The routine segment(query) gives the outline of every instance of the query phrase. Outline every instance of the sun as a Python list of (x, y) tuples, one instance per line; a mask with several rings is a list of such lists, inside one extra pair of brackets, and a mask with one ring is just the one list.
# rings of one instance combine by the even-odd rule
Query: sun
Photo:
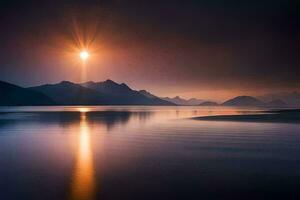
[(87, 51), (81, 51), (80, 53), (80, 57), (83, 61), (87, 60), (90, 55), (89, 54)]

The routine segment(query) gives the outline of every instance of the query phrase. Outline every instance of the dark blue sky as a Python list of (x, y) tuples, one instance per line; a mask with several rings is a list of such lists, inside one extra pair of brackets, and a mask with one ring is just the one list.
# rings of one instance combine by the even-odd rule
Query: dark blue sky
[(122, 82), (126, 82), (135, 88), (145, 88), (161, 95), (176, 95), (219, 98), (224, 98), (232, 94), (245, 93), (258, 93), (299, 90), (300, 85), (299, 48), (300, 42), (299, 3), (287, 0), (264, 0), (240, 1), (236, 0), (182, 1), (122, 1), (118, 0), (106, 1), (63, 1), (1, 1), (0, 14), (0, 66), (1, 70), (0, 79), (25, 86), (64, 80), (79, 81), (80, 73), (76, 61), (72, 60), (70, 50), (72, 45), (76, 46), (79, 36), (84, 45), (90, 42), (93, 53), (93, 58), (89, 64), (88, 78), (95, 81), (109, 78)]

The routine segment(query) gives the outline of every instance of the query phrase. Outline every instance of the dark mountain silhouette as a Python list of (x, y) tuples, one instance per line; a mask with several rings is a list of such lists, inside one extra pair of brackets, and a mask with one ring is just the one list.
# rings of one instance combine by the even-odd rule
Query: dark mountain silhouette
[(281, 93), (277, 93), (264, 95), (257, 98), (264, 100), (263, 101), (269, 102), (267, 101), (273, 101), (279, 99), (286, 103), (288, 107), (300, 107), (300, 92), (283, 92)]
[(204, 100), (195, 98), (191, 98), (187, 100), (188, 105), (198, 105), (204, 102)]
[(162, 100), (158, 98), (150, 98), (142, 94), (137, 91), (130, 89), (125, 83), (119, 84), (111, 80), (108, 80), (103, 82), (88, 82), (81, 84), (77, 84), (67, 81), (63, 81), (57, 84), (48, 84), (30, 88), (31, 89), (42, 93), (52, 98), (60, 104), (65, 105), (173, 105), (172, 103)]
[(219, 104), (215, 102), (210, 101), (206, 101), (198, 105), (201, 106), (218, 106)]
[(157, 103), (161, 105), (177, 105), (171, 102), (167, 101), (166, 101), (156, 96), (145, 90), (140, 90), (139, 93), (152, 100), (152, 101)]
[[(0, 106), (8, 106), (12, 105), (16, 106), (45, 105), (189, 105), (212, 106), (220, 105), (214, 102), (201, 100), (193, 98), (188, 100), (181, 98), (177, 96), (173, 98), (167, 98), (162, 99), (145, 90), (141, 90), (139, 91), (133, 90), (124, 83), (119, 84), (111, 80), (107, 80), (102, 82), (89, 82), (78, 84), (67, 81), (63, 81), (56, 84), (49, 84), (28, 88), (23, 88), (6, 82), (0, 81)], [(256, 98), (249, 96), (239, 96), (225, 102), (221, 105), (226, 106), (254, 106), (276, 108), (295, 107), (300, 106), (300, 93), (295, 92), (293, 93), (286, 93), (279, 95), (265, 96), (264, 99), (272, 99), (264, 102)], [(278, 96), (281, 96), (285, 100), (277, 99), (273, 99)]]
[(283, 101), (279, 99), (275, 99), (277, 100), (273, 100), (271, 101), (266, 103), (267, 108), (268, 107), (277, 108), (282, 108), (287, 107), (287, 104)]
[(131, 93), (134, 91), (128, 87), (125, 83), (119, 84), (109, 79), (108, 80), (101, 82), (95, 82), (91, 81), (81, 84), (83, 86), (97, 91), (102, 93), (115, 95), (116, 94), (126, 94)]
[(46, 105), (55, 105), (56, 103), (50, 98), (38, 92), (27, 89), (8, 83), (1, 81), (0, 82), (0, 105), (3, 106), (13, 106), (11, 105), (18, 106), (27, 106)]
[(249, 96), (238, 96), (234, 98), (226, 101), (223, 103), (222, 104), (222, 105), (227, 106), (258, 106), (260, 107), (265, 106), (265, 103), (253, 97)]
[[(167, 101), (161, 99), (149, 93), (144, 91), (140, 92), (135, 90), (133, 90), (124, 83), (119, 84), (113, 81), (108, 79), (108, 80), (101, 82), (88, 82), (81, 84), (83, 86), (87, 88), (92, 89), (105, 95), (109, 97), (110, 99), (110, 104), (127, 105), (174, 105), (174, 104)], [(151, 98), (146, 94), (152, 95)]]
[(173, 98), (165, 97), (161, 99), (177, 104), (175, 105), (186, 105), (186, 100), (181, 98), (178, 96), (177, 96)]
[(145, 90), (141, 90), (138, 92), (149, 98), (153, 99), (158, 98), (158, 97)]
[(177, 105), (198, 105), (204, 101), (200, 99), (192, 98), (187, 100), (178, 96), (177, 96), (173, 98), (165, 97), (161, 99), (163, 99), (170, 102), (175, 103)]
[(267, 102), (264, 102), (256, 98), (249, 96), (238, 96), (223, 103), (222, 105), (227, 106), (252, 106), (261, 107), (278, 108), (283, 108), (287, 107), (287, 104), (283, 101), (279, 99)]
[(48, 84), (35, 87), (32, 87), (29, 89), (34, 90), (40, 92), (48, 96), (54, 100), (58, 103), (64, 105), (89, 105), (87, 104), (95, 105), (108, 104), (110, 99), (100, 93), (77, 84), (71, 82), (65, 81), (63, 81), (57, 84)]

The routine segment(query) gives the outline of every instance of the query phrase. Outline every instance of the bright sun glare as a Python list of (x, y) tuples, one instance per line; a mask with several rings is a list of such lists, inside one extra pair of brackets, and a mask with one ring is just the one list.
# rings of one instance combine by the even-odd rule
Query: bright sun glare
[(89, 56), (89, 53), (87, 51), (84, 51), (80, 52), (80, 57), (82, 60), (86, 60)]

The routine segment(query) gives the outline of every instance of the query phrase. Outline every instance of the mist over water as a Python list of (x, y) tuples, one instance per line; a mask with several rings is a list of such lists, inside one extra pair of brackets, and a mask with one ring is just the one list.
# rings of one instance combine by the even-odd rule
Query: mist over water
[(253, 113), (260, 110), (254, 109), (239, 109), (220, 107), (215, 107), (109, 106), (83, 107), (71, 106), (67, 107), (0, 107), (0, 199), (8, 200), (13, 199), (71, 199), (82, 200), (105, 199), (260, 199), (282, 198), (287, 199), (297, 195), (300, 184), (300, 124), (294, 123), (274, 123), (215, 121), (198, 121), (190, 118), (198, 116)]

